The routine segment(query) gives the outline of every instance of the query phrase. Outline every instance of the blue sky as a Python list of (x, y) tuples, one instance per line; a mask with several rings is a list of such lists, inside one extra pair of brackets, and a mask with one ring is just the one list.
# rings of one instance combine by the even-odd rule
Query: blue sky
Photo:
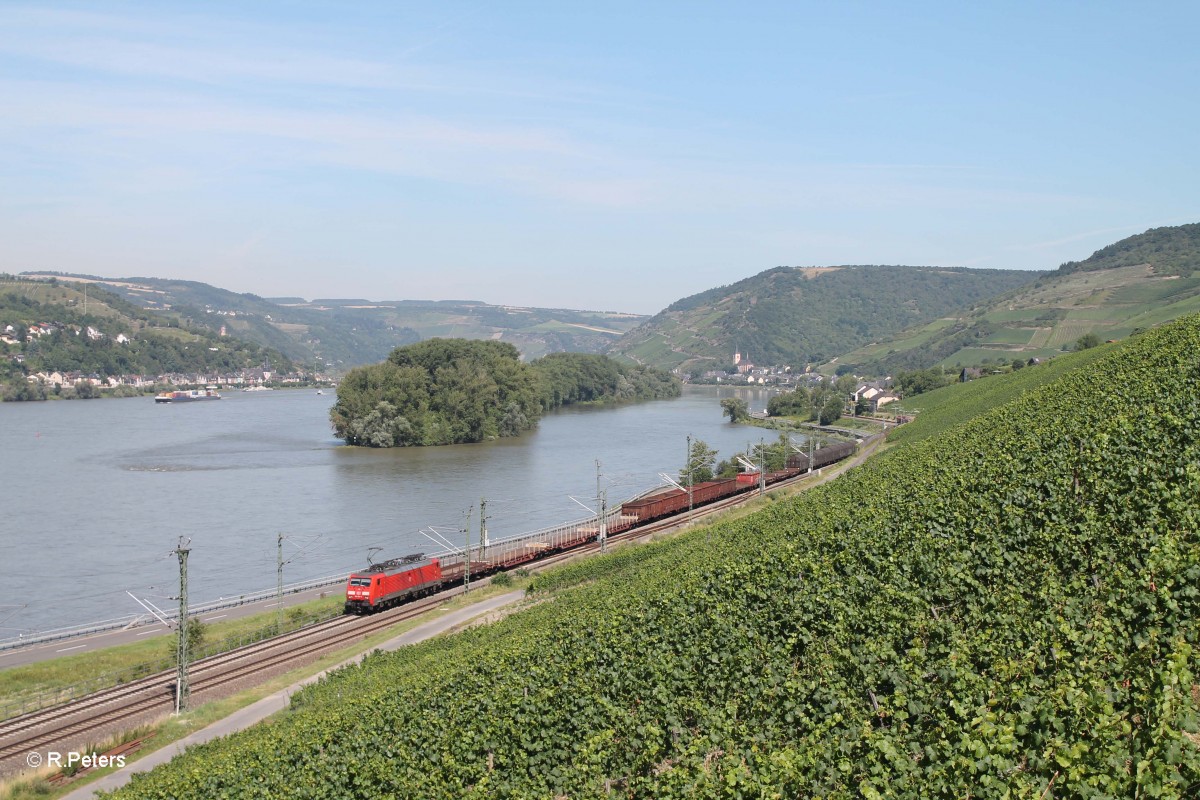
[(453, 3), (126, 3), (101, 2), (0, 4), (0, 268), (188, 278), (266, 296), (450, 299), (653, 313), (676, 299), (780, 265), (875, 263), (1047, 269), (1150, 227), (1200, 221), (1196, 143), (1200, 119), (1200, 3)]

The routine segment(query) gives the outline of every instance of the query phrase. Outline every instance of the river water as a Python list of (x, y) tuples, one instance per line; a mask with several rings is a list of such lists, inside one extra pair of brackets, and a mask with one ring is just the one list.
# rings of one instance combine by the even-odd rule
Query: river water
[(466, 508), (472, 507), (472, 539), (478, 541), (479, 501), (486, 497), (489, 534), (496, 539), (584, 517), (588, 514), (570, 496), (594, 507), (597, 458), (611, 505), (661, 483), (658, 472), (676, 475), (685, 461), (687, 434), (704, 440), (726, 459), (763, 435), (757, 428), (729, 425), (722, 416), (718, 399), (737, 394), (757, 410), (766, 406), (764, 391), (694, 386), (680, 398), (608, 408), (565, 409), (545, 417), (536, 430), (517, 438), (474, 445), (376, 450), (347, 447), (333, 437), (328, 416), (334, 393), (299, 390), (226, 394), (222, 401), (161, 405), (148, 398), (0, 404), (0, 638), (142, 612), (126, 592), (169, 608), (178, 592), (178, 563), (173, 551), (181, 536), (190, 539), (189, 595), (194, 603), (275, 586), (278, 534), (284, 534), (285, 583), (341, 573), (366, 565), (369, 548), (380, 548), (375, 560), (416, 552), (441, 551), (419, 531), (435, 528), (459, 545)]

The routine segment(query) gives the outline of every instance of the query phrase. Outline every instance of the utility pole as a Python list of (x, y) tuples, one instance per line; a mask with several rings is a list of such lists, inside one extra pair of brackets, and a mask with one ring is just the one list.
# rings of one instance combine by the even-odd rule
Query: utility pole
[(607, 502), (607, 490), (601, 493), (599, 506), (600, 510), (599, 521), (599, 531), (598, 535), (601, 553), (606, 552), (606, 524)]
[(283, 604), (282, 598), (283, 576), (283, 534), (279, 533), (277, 537), (277, 594), (276, 598), (277, 602), (277, 618), (276, 625), (278, 630), (282, 632)]
[(598, 540), (601, 552), (606, 552), (606, 491), (602, 491), (601, 469), (602, 465), (600, 459), (595, 460), (596, 471), (597, 493), (597, 507), (599, 511), (597, 518), (598, 532)]
[(188, 650), (189, 630), (187, 588), (187, 561), (190, 541), (181, 537), (175, 551), (179, 561), (180, 577), (180, 603), (177, 633), (177, 682), (175, 700), (175, 712), (180, 713), (186, 709), (189, 692), (188, 675), (188, 664), (189, 654)]
[(765, 494), (765, 440), (760, 437), (760, 452), (759, 475), (759, 484), (760, 494)]
[(596, 509), (601, 510), (596, 517), (596, 541), (600, 542), (600, 553), (608, 552), (608, 527), (607, 523), (608, 513), (608, 489), (601, 489), (600, 472), (600, 459), (596, 457)]
[(489, 518), (486, 514), (486, 499), (481, 498), (480, 509), (481, 509), (480, 528), (480, 541), (482, 550), (486, 550), (490, 544), (486, 524)]
[(687, 434), (687, 459), (686, 463), (688, 471), (688, 480), (687, 484), (688, 490), (688, 509), (690, 513), (693, 509), (693, 486), (694, 482), (691, 443), (691, 434)]
[(470, 576), (470, 519), (473, 508), (469, 507), (465, 512), (465, 523), (462, 531), (465, 535), (466, 539), (466, 543), (464, 551), (464, 593), (469, 592)]

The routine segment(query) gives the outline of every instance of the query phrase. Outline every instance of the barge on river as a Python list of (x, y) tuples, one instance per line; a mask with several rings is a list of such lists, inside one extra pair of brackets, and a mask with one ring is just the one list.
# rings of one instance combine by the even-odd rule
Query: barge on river
[(174, 403), (213, 400), (217, 400), (221, 399), (221, 395), (217, 392), (216, 387), (211, 386), (201, 390), (188, 390), (172, 391), (166, 392), (156, 395), (155, 400), (156, 403)]

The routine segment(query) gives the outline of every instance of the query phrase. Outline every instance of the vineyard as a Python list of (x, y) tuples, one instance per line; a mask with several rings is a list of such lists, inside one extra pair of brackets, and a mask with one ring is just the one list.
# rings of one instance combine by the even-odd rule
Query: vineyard
[(993, 375), (963, 383), (955, 383), (905, 399), (905, 407), (919, 412), (914, 420), (889, 432), (888, 442), (912, 442), (942, 433), (952, 427), (1059, 379), (1074, 370), (1108, 353), (1112, 348), (1106, 344), (1101, 346), (1058, 356), (1041, 364), (999, 375)]
[(922, 440), (904, 443), (833, 483), (743, 519), (589, 562), (534, 586), (546, 601), (492, 626), (371, 658), (295, 695), (291, 712), (274, 722), (195, 749), (115, 793), (120, 798), (797, 797), (1191, 797), (1200, 789), (1196, 619), (1200, 611), (1199, 452), (1200, 319), (1191, 319), (1138, 337), (989, 413)]

